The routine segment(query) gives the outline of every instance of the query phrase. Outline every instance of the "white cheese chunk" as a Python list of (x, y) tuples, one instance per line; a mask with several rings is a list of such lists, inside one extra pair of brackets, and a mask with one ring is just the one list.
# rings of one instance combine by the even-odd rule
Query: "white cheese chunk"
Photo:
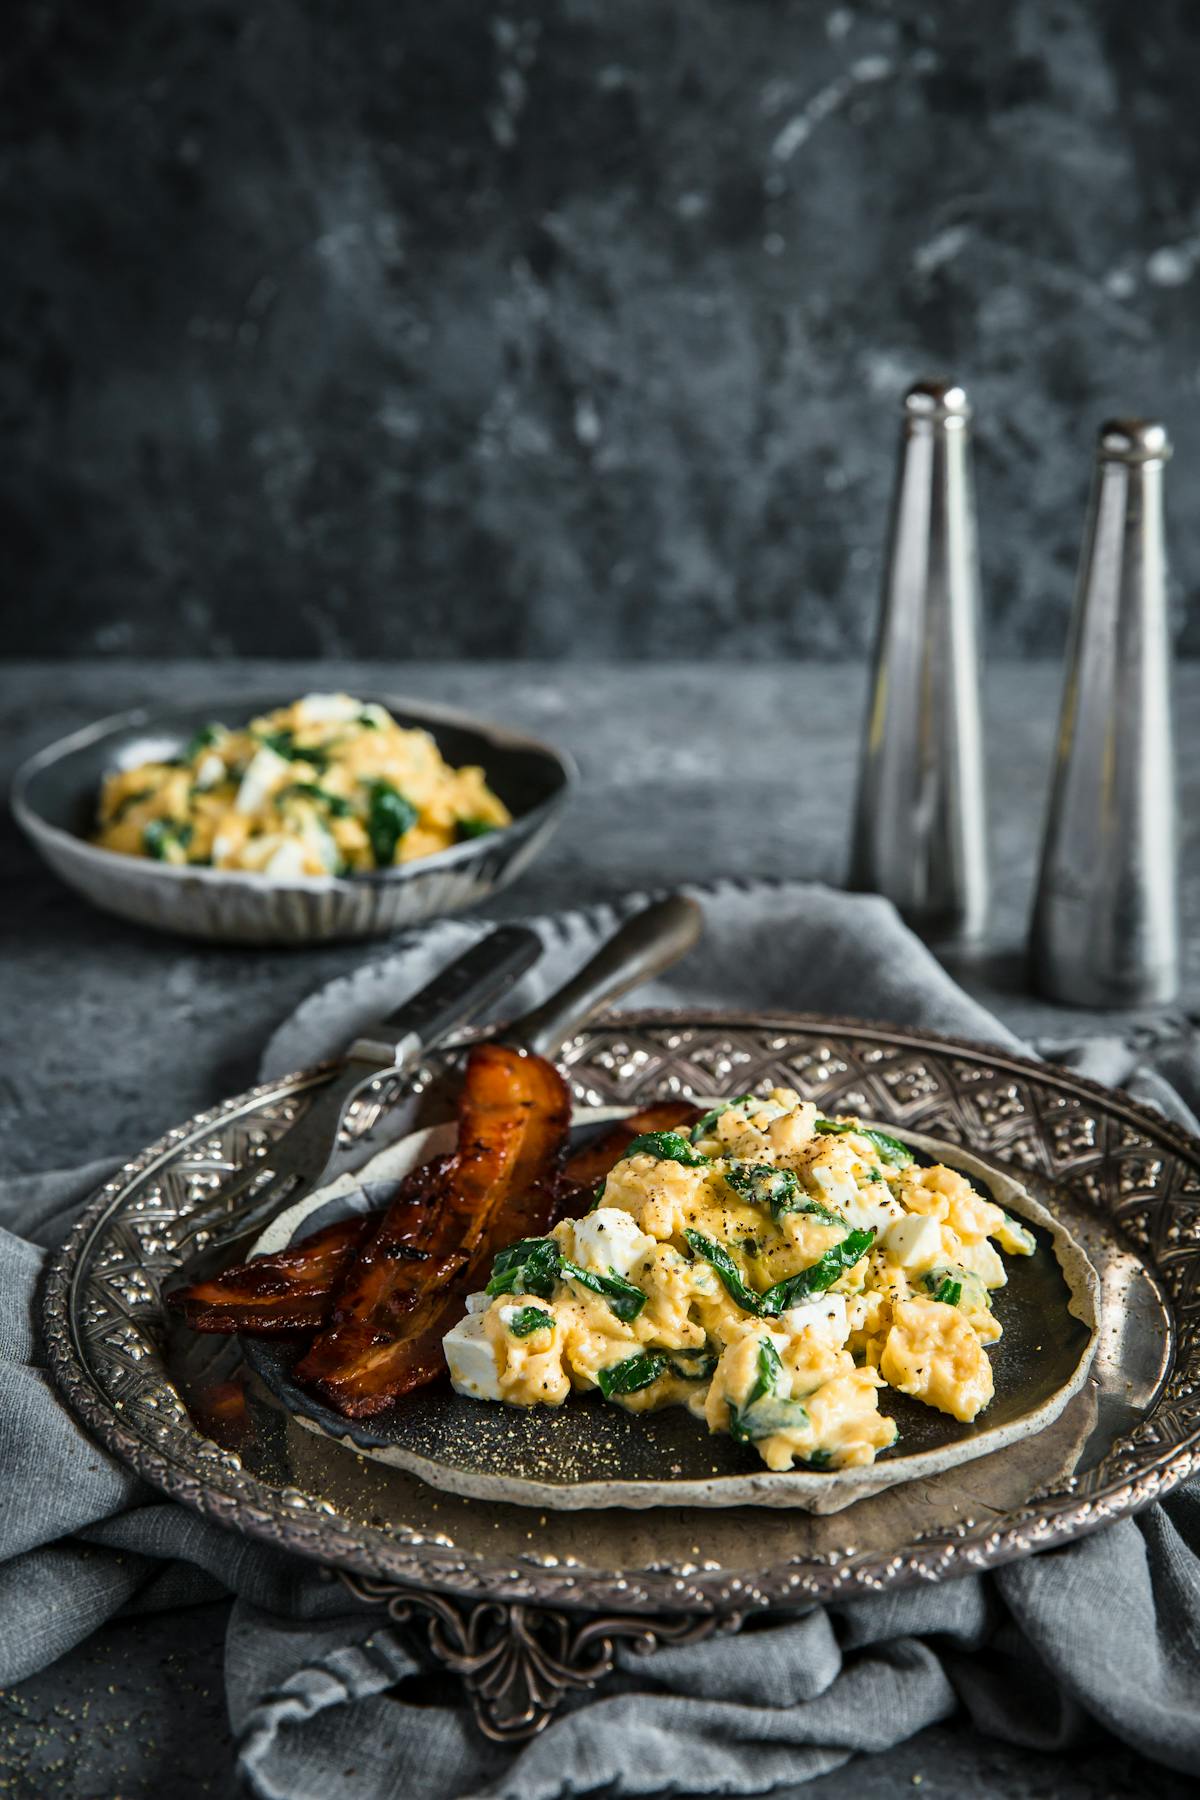
[(806, 1331), (829, 1342), (834, 1347), (841, 1347), (849, 1334), (849, 1326), (845, 1298), (841, 1295), (824, 1293), (810, 1296), (782, 1314), (781, 1323), (791, 1335)]
[(906, 1217), (901, 1203), (894, 1198), (882, 1184), (871, 1184), (879, 1188), (879, 1198), (866, 1199), (861, 1190), (857, 1191), (854, 1201), (841, 1209), (848, 1223), (855, 1229), (873, 1229), (881, 1235), (894, 1223)]
[(307, 847), (313, 850), (327, 872), (335, 874), (342, 860), (336, 842), (326, 827), (318, 821), (311, 824), (306, 833), (305, 840)]
[(858, 1190), (853, 1178), (818, 1163), (811, 1168), (811, 1176), (820, 1189), (824, 1203), (835, 1210), (844, 1212), (858, 1203)]
[(468, 1314), (475, 1314), (485, 1312), (491, 1304), (492, 1297), (483, 1290), (469, 1295), (466, 1300), (466, 1306)]
[(611, 1269), (626, 1277), (636, 1263), (654, 1248), (655, 1240), (641, 1231), (631, 1216), (619, 1208), (601, 1207), (574, 1225), (575, 1260), (584, 1267), (597, 1273), (606, 1274)]
[(225, 773), (225, 765), (221, 757), (210, 750), (201, 758), (196, 767), (194, 778), (195, 786), (201, 790), (209, 789), (221, 781)]
[(247, 767), (242, 779), (235, 802), (235, 811), (246, 814), (256, 812), (265, 804), (276, 787), (292, 773), (290, 762), (265, 745), (259, 748)]
[(459, 1392), (476, 1399), (497, 1400), (501, 1398), (496, 1364), (492, 1345), (486, 1334), (483, 1319), (478, 1313), (469, 1313), (443, 1338), (443, 1347), (453, 1386)]
[(284, 840), (265, 863), (263, 871), (268, 877), (279, 879), (289, 879), (302, 876), (306, 873), (305, 866), (305, 852), (303, 844), (295, 840)]
[(888, 1256), (906, 1270), (917, 1271), (931, 1267), (939, 1260), (942, 1254), (940, 1225), (937, 1220), (928, 1215), (910, 1214), (896, 1221), (888, 1227), (883, 1240)]
[(306, 696), (295, 705), (294, 712), (297, 719), (301, 724), (345, 723), (357, 718), (364, 709), (357, 700), (346, 694), (323, 694), (315, 693)]

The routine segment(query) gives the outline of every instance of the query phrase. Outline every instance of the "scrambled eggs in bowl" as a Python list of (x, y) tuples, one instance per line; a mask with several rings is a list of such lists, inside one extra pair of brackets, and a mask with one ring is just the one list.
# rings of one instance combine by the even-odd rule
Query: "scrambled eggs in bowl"
[(104, 780), (94, 843), (106, 849), (174, 864), (253, 872), (278, 879), (347, 874), (405, 864), (510, 824), (511, 816), (478, 767), (450, 768), (428, 731), (400, 727), (385, 708), (340, 694), (312, 694), (233, 731), (217, 723), (203, 727), (175, 758), (111, 772)]
[(792, 1089), (775, 1089), (765, 1098), (748, 1096), (713, 1107), (689, 1133), (657, 1132), (638, 1138), (599, 1188), (591, 1213), (500, 1252), (485, 1292), (470, 1296), (467, 1315), (443, 1340), (452, 1380), (460, 1394), (522, 1406), (561, 1404), (572, 1390), (594, 1390), (631, 1412), (682, 1404), (717, 1431), (752, 1446), (771, 1470), (867, 1466), (896, 1440), (897, 1425), (879, 1411), (879, 1390), (888, 1385), (964, 1422), (973, 1419), (993, 1397), (993, 1374), (985, 1349), (1002, 1335), (989, 1296), (1007, 1280), (1000, 1252), (1027, 1256), (1036, 1248), (1033, 1234), (948, 1166), (920, 1166), (903, 1143), (852, 1118), (823, 1118)]

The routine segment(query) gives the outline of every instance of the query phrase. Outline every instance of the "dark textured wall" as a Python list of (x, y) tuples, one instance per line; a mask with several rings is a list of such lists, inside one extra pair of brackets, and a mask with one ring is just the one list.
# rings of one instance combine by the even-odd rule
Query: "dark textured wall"
[(915, 374), (952, 370), (973, 390), (990, 645), (1032, 653), (1062, 643), (1094, 425), (1114, 408), (1162, 413), (1177, 439), (1171, 524), (1178, 599), (1199, 650), (1200, 513), (1187, 504), (1200, 466), (1200, 7), (1191, 0), (879, 0), (853, 7), (761, 0), (247, 0), (9, 0), (3, 25), (0, 513), (9, 653), (716, 654), (858, 652), (870, 636), (898, 395)]

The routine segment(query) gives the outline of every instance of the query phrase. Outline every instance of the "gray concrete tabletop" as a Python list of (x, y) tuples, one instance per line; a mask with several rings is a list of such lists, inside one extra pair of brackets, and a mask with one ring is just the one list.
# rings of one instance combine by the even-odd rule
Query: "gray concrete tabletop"
[[(860, 666), (828, 662), (674, 664), (662, 658), (635, 665), (497, 663), (79, 662), (9, 664), (0, 671), (0, 773), (5, 785), (24, 756), (94, 718), (142, 703), (211, 698), (213, 714), (235, 722), (240, 699), (338, 687), (451, 703), (535, 732), (574, 753), (584, 777), (578, 799), (542, 859), (488, 911), (505, 918), (683, 880), (700, 881), (730, 874), (841, 880), (866, 679)], [(135, 1151), (187, 1116), (252, 1083), (261, 1046), (275, 1025), (313, 988), (380, 953), (368, 943), (282, 951), (225, 948), (158, 937), (92, 910), (44, 869), (6, 811), (0, 824), (4, 877), (0, 887), (0, 1155), (7, 1175)], [(51, 1795), (227, 1794), (232, 1776), (221, 1681), (223, 1607), (188, 1616), (114, 1622), (54, 1668), (0, 1695), (0, 1793)], [(1056, 664), (993, 665), (985, 681), (995, 894), (989, 943), (954, 971), (963, 984), (1021, 1034), (1070, 1038), (1128, 1027), (1135, 1016), (1069, 1012), (1028, 995), (1021, 956), (1062, 677)], [(1054, 1793), (1074, 1800), (1155, 1790), (1171, 1800), (1190, 1786), (1108, 1743), (1059, 1761), (981, 1738), (957, 1722), (925, 1732), (894, 1755), (825, 1777), (810, 1792), (878, 1797), (918, 1787), (927, 1795)], [(1186, 977), (1175, 1018), (1200, 1014), (1200, 664), (1182, 665), (1178, 680)]]

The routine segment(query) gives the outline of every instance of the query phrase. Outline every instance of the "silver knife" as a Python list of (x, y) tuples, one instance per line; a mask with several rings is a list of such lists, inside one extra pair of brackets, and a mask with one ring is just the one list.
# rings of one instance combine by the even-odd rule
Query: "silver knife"
[[(269, 1145), (264, 1155), (236, 1175), (214, 1196), (227, 1205), (248, 1196), (250, 1203), (232, 1215), (205, 1243), (202, 1262), (228, 1262), (244, 1242), (247, 1248), (282, 1205), (319, 1186), (337, 1155), (344, 1117), (355, 1100), (382, 1073), (403, 1072), (504, 993), (538, 958), (543, 948), (537, 934), (519, 925), (498, 927), (446, 967), (424, 987), (353, 1042), (340, 1066), (299, 1119)], [(188, 1266), (189, 1279), (196, 1280), (198, 1261)]]

